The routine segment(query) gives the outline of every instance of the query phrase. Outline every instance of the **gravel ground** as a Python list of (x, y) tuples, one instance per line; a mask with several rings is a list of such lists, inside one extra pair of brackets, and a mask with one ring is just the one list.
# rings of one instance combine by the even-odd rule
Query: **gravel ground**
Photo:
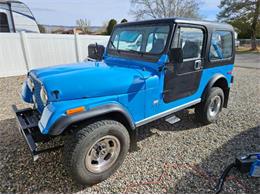
[[(11, 104), (17, 104), (21, 107), (25, 106), (18, 96), (24, 77), (0, 78), (0, 174), (0, 193), (7, 193), (212, 193), (216, 180), (216, 176), (219, 176), (224, 167), (233, 161), (235, 156), (245, 153), (260, 150), (260, 82), (259, 78), (260, 70), (253, 69), (235, 68), (235, 83), (231, 93), (229, 108), (223, 111), (221, 119), (215, 124), (207, 126), (202, 126), (194, 121), (194, 111), (190, 110), (176, 113), (183, 121), (171, 126), (162, 120), (152, 123), (140, 129), (138, 146), (139, 150), (129, 154), (121, 168), (109, 179), (93, 187), (86, 187), (75, 184), (64, 170), (62, 162), (62, 151), (42, 155), (38, 162), (32, 162), (26, 145), (18, 133), (13, 115), (10, 108)], [(224, 193), (260, 193), (260, 180), (251, 178), (233, 171), (225, 184)]]
[(238, 67), (251, 68), (255, 68), (260, 69), (260, 62), (259, 64), (260, 58), (260, 53), (244, 53), (240, 54), (237, 54), (236, 57), (235, 65)]

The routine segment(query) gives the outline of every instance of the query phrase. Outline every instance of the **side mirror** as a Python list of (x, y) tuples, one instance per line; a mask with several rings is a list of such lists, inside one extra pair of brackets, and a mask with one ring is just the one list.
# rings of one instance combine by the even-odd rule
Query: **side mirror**
[(168, 56), (169, 54), (169, 59), (171, 63), (183, 63), (183, 52), (182, 48), (172, 48), (174, 49), (170, 49), (169, 53)]
[(88, 57), (95, 60), (100, 61), (102, 61), (105, 50), (105, 47), (102, 45), (94, 44), (90, 44), (88, 47)]

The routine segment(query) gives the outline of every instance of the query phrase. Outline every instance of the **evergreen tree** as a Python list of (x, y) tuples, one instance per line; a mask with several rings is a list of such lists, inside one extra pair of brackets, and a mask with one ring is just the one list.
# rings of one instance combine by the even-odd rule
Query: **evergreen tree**
[(123, 23), (127, 23), (129, 21), (126, 19), (124, 19), (120, 22)]
[(248, 22), (251, 28), (250, 30), (251, 44), (251, 49), (253, 50), (257, 50), (257, 45), (256, 41), (257, 33), (257, 26), (259, 25), (260, 19), (260, 0), (221, 0), (220, 6), (219, 6), (221, 10), (219, 14), (218, 15), (218, 19), (232, 24), (238, 23), (242, 21)]
[(108, 24), (108, 25), (106, 29), (106, 33), (107, 35), (111, 35), (112, 32), (114, 27), (117, 23), (118, 22), (114, 19), (111, 19)]

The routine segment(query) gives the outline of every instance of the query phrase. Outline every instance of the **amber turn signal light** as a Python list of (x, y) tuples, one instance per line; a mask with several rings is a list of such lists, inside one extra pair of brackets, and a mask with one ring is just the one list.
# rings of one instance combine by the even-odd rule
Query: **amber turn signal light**
[(85, 111), (85, 107), (80, 107), (72, 109), (66, 111), (67, 116), (68, 115), (71, 115)]

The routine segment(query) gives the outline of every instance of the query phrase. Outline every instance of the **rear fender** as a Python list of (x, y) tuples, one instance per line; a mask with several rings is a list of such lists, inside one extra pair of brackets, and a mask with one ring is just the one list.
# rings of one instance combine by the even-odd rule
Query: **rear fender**
[(212, 87), (219, 87), (223, 90), (225, 98), (224, 101), (224, 108), (227, 108), (229, 96), (230, 89), (229, 87), (227, 78), (224, 75), (220, 74), (215, 74), (208, 83), (203, 93), (202, 97), (202, 101), (205, 101), (208, 94)]

